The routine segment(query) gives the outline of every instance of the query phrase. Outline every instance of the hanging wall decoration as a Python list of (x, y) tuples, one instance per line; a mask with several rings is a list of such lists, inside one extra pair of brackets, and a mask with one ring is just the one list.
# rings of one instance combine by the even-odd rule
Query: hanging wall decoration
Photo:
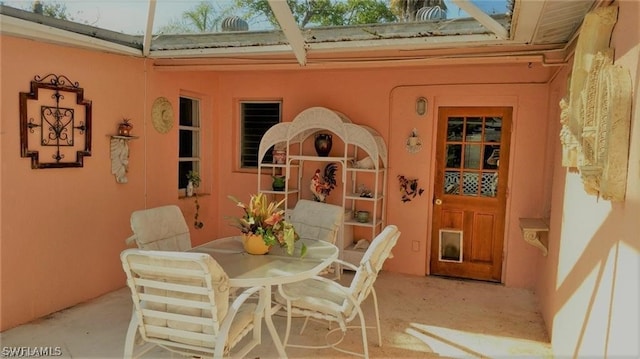
[(91, 155), (91, 131), (92, 105), (90, 100), (84, 99), (84, 90), (80, 87), (78, 82), (73, 82), (63, 75), (49, 74), (43, 77), (36, 75), (30, 85), (30, 92), (21, 92), (19, 97), (20, 103), (20, 133), (21, 157), (31, 157), (31, 169), (74, 167), (83, 167), (83, 158)]
[(562, 128), (560, 132), (560, 138), (563, 149), (562, 165), (579, 172), (586, 192), (610, 201), (624, 201), (626, 189), (632, 97), (632, 83), (629, 70), (613, 64), (614, 49), (609, 47), (611, 34), (617, 18), (618, 9), (616, 5), (593, 10), (585, 17), (576, 47), (568, 94), (560, 102)]
[(402, 195), (401, 199), (403, 203), (410, 201), (417, 196), (421, 196), (424, 191), (424, 188), (419, 188), (418, 183), (418, 179), (408, 179), (402, 175), (398, 175), (398, 178), (400, 186), (400, 191)]
[(416, 128), (414, 128), (407, 139), (406, 144), (406, 148), (409, 153), (415, 153), (419, 152), (422, 148), (422, 139), (419, 137), (418, 132)]
[(169, 132), (173, 126), (174, 120), (173, 108), (171, 102), (167, 98), (163, 97), (159, 97), (154, 100), (152, 105), (152, 109), (151, 114), (153, 127), (161, 134), (165, 134)]
[(129, 162), (129, 141), (138, 138), (138, 137), (131, 134), (132, 133), (133, 125), (128, 118), (124, 118), (121, 123), (118, 124), (117, 129), (117, 135), (110, 135), (110, 148), (111, 168), (111, 172), (115, 177), (117, 183), (124, 184), (128, 182), (127, 174)]

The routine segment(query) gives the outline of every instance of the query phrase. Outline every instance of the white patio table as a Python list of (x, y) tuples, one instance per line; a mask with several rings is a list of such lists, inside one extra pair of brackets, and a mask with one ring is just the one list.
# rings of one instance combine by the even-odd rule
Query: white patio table
[[(240, 236), (233, 236), (214, 240), (193, 248), (188, 251), (210, 254), (221, 266), (229, 277), (229, 286), (234, 287), (242, 287), (265, 286), (267, 293), (267, 297), (271, 298), (271, 286), (290, 283), (307, 279), (319, 273), (338, 257), (339, 251), (335, 245), (325, 241), (302, 239), (296, 242), (294, 255), (288, 255), (282, 247), (274, 246), (267, 255), (253, 255), (246, 253), (242, 245), (242, 240)], [(280, 357), (287, 357), (283, 346), (272, 320), (272, 314), (278, 311), (282, 306), (276, 305), (272, 307), (267, 306), (264, 319)], [(307, 247), (307, 254), (303, 257), (299, 257), (303, 241)]]

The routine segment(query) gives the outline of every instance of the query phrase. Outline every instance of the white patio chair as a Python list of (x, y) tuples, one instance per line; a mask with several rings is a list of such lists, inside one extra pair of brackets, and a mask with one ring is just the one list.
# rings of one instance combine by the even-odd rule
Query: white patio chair
[[(251, 332), (253, 337), (233, 356), (243, 357), (261, 341), (261, 326), (265, 308), (268, 302), (263, 287), (255, 287), (247, 289), (230, 304), (229, 295), (228, 276), (212, 257), (205, 253), (148, 251), (137, 249), (127, 249), (121, 253), (122, 266), (127, 276), (127, 283), (131, 291), (134, 309), (126, 338), (124, 354), (125, 359), (133, 357), (136, 344), (136, 335), (140, 336), (144, 344), (135, 357), (143, 354), (156, 345), (176, 353), (191, 356), (220, 358), (228, 355), (241, 339)], [(259, 294), (258, 304), (245, 302), (252, 294)]]
[[(301, 239), (309, 239), (326, 241), (335, 244), (337, 239), (338, 233), (344, 217), (344, 210), (341, 206), (301, 199), (296, 204), (290, 216), (290, 222)], [(323, 271), (320, 275), (334, 274), (333, 279), (339, 279), (340, 275), (340, 267), (337, 265), (332, 265)]]
[(129, 246), (134, 243), (141, 249), (151, 250), (184, 251), (192, 248), (189, 229), (182, 213), (179, 207), (175, 205), (168, 205), (133, 212), (130, 219), (133, 235), (127, 238), (126, 242)]
[[(342, 286), (337, 282), (318, 276), (308, 280), (279, 286), (278, 291), (275, 295), (275, 301), (285, 307), (287, 315), (287, 325), (284, 340), (285, 346), (317, 349), (331, 347), (339, 351), (368, 358), (368, 345), (365, 320), (360, 304), (371, 294), (373, 298), (378, 339), (378, 346), (382, 345), (378, 306), (374, 283), (385, 260), (389, 257), (391, 249), (395, 246), (400, 233), (395, 225), (388, 225), (379, 235), (375, 237), (365, 253), (358, 267), (346, 262), (338, 260), (340, 264), (356, 271), (349, 287)], [(292, 315), (300, 315), (306, 317), (301, 333), (306, 325), (309, 317), (337, 323), (339, 327), (327, 332), (327, 345), (321, 346), (311, 346), (288, 344)], [(358, 328), (354, 326), (346, 326), (359, 316), (363, 345), (363, 353), (352, 352), (338, 347), (345, 335), (347, 328)], [(339, 328), (342, 332), (342, 337), (334, 343), (329, 343), (329, 335)]]

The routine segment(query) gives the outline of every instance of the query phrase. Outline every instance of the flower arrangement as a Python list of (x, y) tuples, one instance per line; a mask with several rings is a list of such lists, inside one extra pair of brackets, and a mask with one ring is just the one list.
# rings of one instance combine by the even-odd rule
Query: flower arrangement
[[(288, 222), (284, 219), (284, 210), (279, 207), (284, 203), (284, 199), (279, 202), (269, 202), (266, 195), (262, 193), (251, 195), (248, 205), (232, 196), (227, 196), (245, 211), (242, 217), (236, 217), (232, 218), (232, 224), (239, 229), (244, 234), (248, 234), (261, 235), (266, 246), (271, 246), (278, 244), (285, 248), (289, 255), (293, 255), (295, 241), (300, 238), (295, 231), (292, 224)], [(306, 254), (306, 247), (303, 243), (302, 248), (301, 257)]]

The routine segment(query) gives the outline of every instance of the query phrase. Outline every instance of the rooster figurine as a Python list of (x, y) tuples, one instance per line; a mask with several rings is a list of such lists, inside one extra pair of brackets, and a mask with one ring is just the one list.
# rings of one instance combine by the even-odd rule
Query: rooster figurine
[(310, 189), (314, 196), (314, 200), (318, 202), (325, 202), (326, 198), (335, 187), (336, 183), (335, 175), (337, 170), (337, 163), (330, 163), (325, 166), (324, 175), (321, 175), (321, 170), (319, 169), (316, 170), (314, 175), (311, 180)]

